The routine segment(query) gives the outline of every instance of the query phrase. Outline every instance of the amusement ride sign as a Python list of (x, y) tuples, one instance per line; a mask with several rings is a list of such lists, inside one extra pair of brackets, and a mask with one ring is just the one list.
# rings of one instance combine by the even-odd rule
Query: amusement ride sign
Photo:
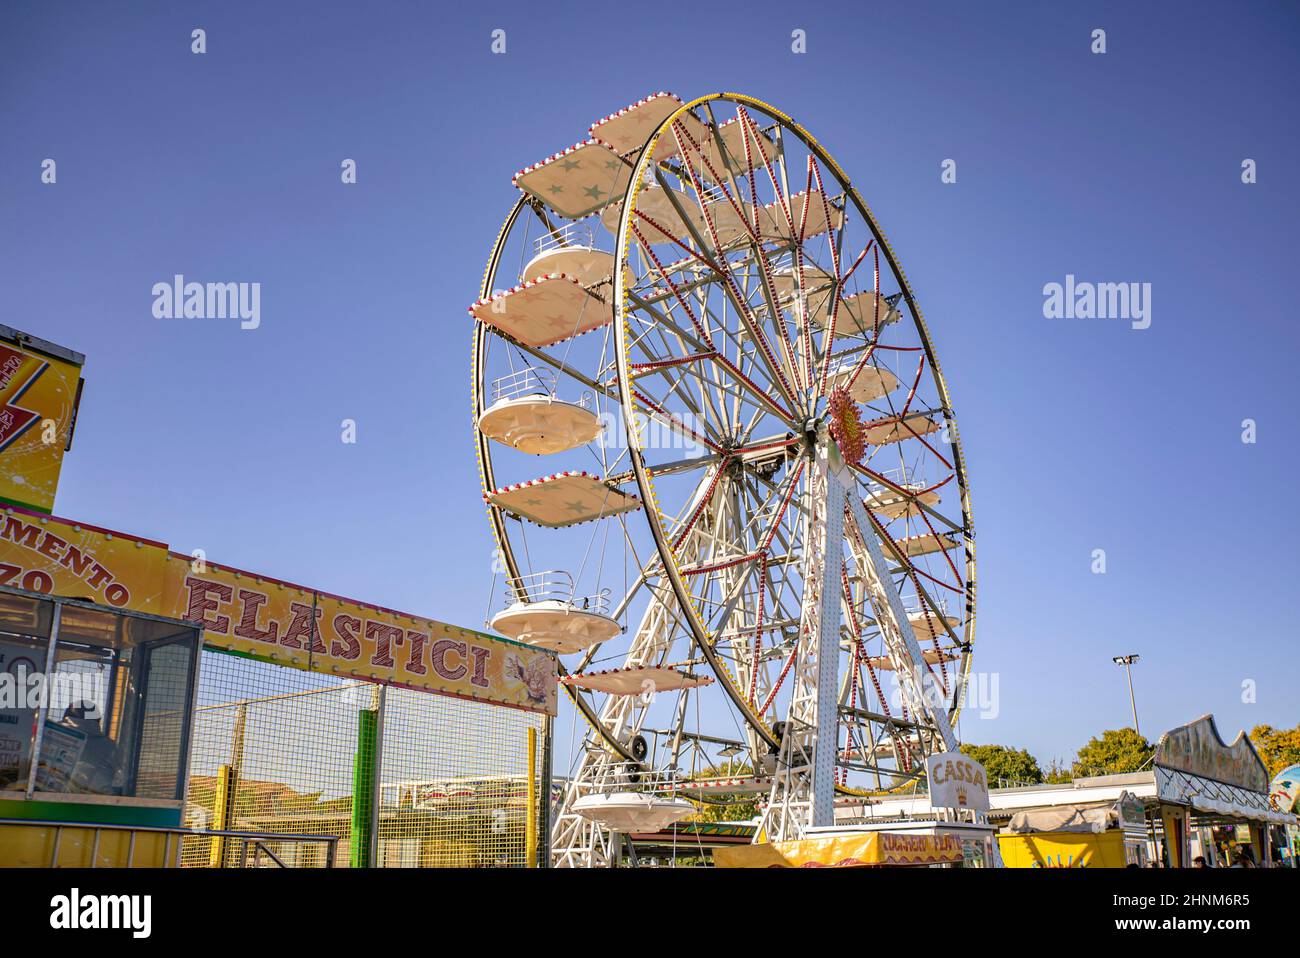
[(5, 466), (0, 472), (0, 501), (44, 512), (52, 510), (64, 453), (70, 444), (80, 394), (82, 355), (0, 325), (0, 450)]
[(557, 683), (554, 655), (541, 649), (171, 552), (165, 544), (51, 516), (63, 456), (74, 430), (84, 356), (0, 324), (0, 554), (0, 585), (67, 597), (201, 624), (206, 645), (286, 666), (413, 688), (555, 715)]
[(164, 544), (11, 507), (0, 514), (0, 584), (194, 622), (203, 626), (205, 644), (279, 664), (555, 714), (557, 686), (554, 659), (548, 652), (492, 636), (200, 560), (168, 550)]
[(1153, 763), (1157, 766), (1264, 793), (1269, 790), (1269, 779), (1266, 767), (1243, 732), (1230, 744), (1226, 744), (1219, 735), (1212, 716), (1207, 715), (1193, 722), (1166, 732), (1157, 743)]

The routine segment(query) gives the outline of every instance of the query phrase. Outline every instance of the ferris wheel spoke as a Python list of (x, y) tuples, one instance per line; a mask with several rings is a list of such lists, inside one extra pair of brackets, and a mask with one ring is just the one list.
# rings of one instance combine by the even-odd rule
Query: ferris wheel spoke
[[(699, 232), (669, 186), (661, 171), (656, 170), (655, 175), (701, 253), (684, 246), (689, 255), (695, 256), (718, 276), (723, 293), (755, 342), (758, 352), (767, 368), (775, 386), (780, 390), (787, 403), (794, 409), (798, 406), (790, 383), (780, 368), (780, 364), (747, 302), (736, 285), (731, 271), (724, 257), (719, 256), (715, 246), (707, 241)], [(662, 227), (649, 221), (665, 235), (669, 235)]]
[[(939, 512), (916, 496), (911, 489), (863, 463), (852, 463), (849, 467), (872, 482), (892, 491), (909, 500), (909, 507), (922, 512), (941, 524), (949, 531), (965, 535), (966, 527), (957, 523), (953, 520)], [(919, 490), (924, 491), (942, 486), (950, 480), (946, 479), (934, 486)]]
[[(650, 350), (643, 340), (638, 340), (637, 345), (645, 353), (646, 361), (635, 365), (644, 376), (636, 376), (638, 383), (646, 376), (671, 370), (686, 368), (688, 372), (734, 398), (741, 395), (747, 396), (751, 402), (766, 409), (786, 422), (794, 422), (794, 415), (778, 403), (733, 362), (717, 351), (686, 353), (684, 349), (679, 356), (663, 356)], [(702, 344), (685, 335), (667, 314), (651, 311), (653, 315), (676, 335), (682, 335), (685, 345), (698, 350)], [(716, 380), (709, 380), (698, 369), (703, 364), (713, 364), (717, 369), (730, 375), (731, 379), (724, 381), (720, 374)], [(721, 420), (721, 413), (715, 409), (716, 417)]]
[[(727, 431), (726, 421), (714, 404), (715, 397), (721, 402), (720, 386), (711, 382), (703, 372), (703, 368), (708, 367), (716, 352), (699, 354), (702, 358), (697, 362), (676, 364), (672, 367), (673, 373), (681, 379), (693, 375), (699, 395), (699, 403), (691, 408), (694, 413), (701, 416), (707, 412), (713, 415), (712, 433), (721, 441), (723, 433)], [(675, 352), (669, 340), (669, 336), (663, 324), (655, 326), (666, 355), (671, 355)], [(695, 344), (678, 335), (680, 352), (684, 353)], [(665, 370), (669, 368), (661, 365), (658, 370), (666, 379), (671, 377)], [(675, 333), (679, 332), (676, 327), (668, 326)], [(710, 386), (715, 390), (711, 395)]]
[[(719, 233), (719, 225), (710, 209), (714, 204), (720, 207), (724, 199), (753, 240), (759, 239), (757, 231), (719, 175), (694, 139), (679, 123), (674, 123), (671, 131), (677, 143), (679, 152), (685, 161), (684, 167), (691, 183), (699, 210), (710, 236), (712, 249), (716, 257), (729, 244), (723, 241)], [(701, 177), (707, 168), (708, 180), (715, 185), (707, 190), (701, 185)], [(691, 162), (690, 155), (693, 150), (700, 163), (701, 169)], [(729, 173), (728, 177), (734, 189), (734, 177)], [(719, 200), (717, 192), (722, 194)]]
[[(777, 306), (770, 268), (757, 227), (759, 210), (756, 191), (753, 205), (747, 215), (738, 204), (740, 189), (730, 167), (727, 176), (731, 191), (722, 183), (722, 179), (697, 144), (689, 140), (715, 186), (706, 191), (689, 160), (689, 152), (682, 143), (680, 131), (673, 128), (682, 155), (687, 156), (686, 171), (694, 189), (694, 195), (711, 240), (708, 244), (697, 234), (697, 242), (710, 252), (716, 263), (725, 264), (734, 278), (737, 266), (746, 265), (746, 260), (728, 260), (721, 252), (724, 246), (710, 211), (711, 205), (720, 205), (725, 201), (748, 231), (749, 256), (757, 268), (757, 277), (777, 339), (780, 343), (785, 373), (798, 383), (787, 336), (780, 327), (780, 310)], [(744, 282), (731, 284), (737, 302), (749, 303), (749, 278), (747, 273)], [(748, 171), (752, 191), (754, 169), (750, 163)], [(715, 191), (722, 191), (722, 200), (716, 200)], [(716, 203), (705, 203), (706, 196), (710, 196)]]
[[(717, 425), (704, 414), (704, 410), (707, 406), (707, 400), (702, 404), (697, 402), (686, 387), (687, 375), (681, 367), (654, 369), (653, 373), (662, 377), (668, 387), (668, 391), (663, 396), (655, 398), (654, 406), (671, 415), (677, 415), (668, 411), (670, 397), (676, 396), (692, 418), (703, 427), (710, 441), (711, 448), (719, 448), (725, 441), (725, 437)], [(637, 391), (645, 394), (649, 392), (646, 382), (639, 382)]]

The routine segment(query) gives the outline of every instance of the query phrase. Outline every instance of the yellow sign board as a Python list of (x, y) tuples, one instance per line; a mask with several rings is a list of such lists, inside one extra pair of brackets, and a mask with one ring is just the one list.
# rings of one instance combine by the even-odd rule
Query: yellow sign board
[(206, 645), (301, 669), (375, 681), (551, 714), (557, 713), (555, 659), (547, 652), (500, 638), (169, 552), (167, 545), (12, 507), (0, 515), (0, 584), (191, 621), (204, 627)]
[(961, 841), (957, 836), (882, 832), (865, 832), (860, 834), (781, 842), (721, 847), (714, 850), (714, 866), (732, 868), (905, 866), (928, 865), (962, 862), (963, 854)]
[(47, 513), (53, 508), (63, 457), (70, 443), (80, 392), (81, 355), (0, 325), (0, 501)]

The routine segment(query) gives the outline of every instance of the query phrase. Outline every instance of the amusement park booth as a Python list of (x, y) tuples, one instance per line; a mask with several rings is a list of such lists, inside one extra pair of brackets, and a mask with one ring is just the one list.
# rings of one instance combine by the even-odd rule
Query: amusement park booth
[[(840, 834), (885, 834), (900, 836), (922, 848), (933, 849), (941, 858), (923, 862), (882, 862), (882, 864), (923, 864), (970, 867), (996, 867), (995, 828), (981, 815), (961, 814), (932, 806), (928, 797), (922, 794), (914, 797), (885, 797), (874, 799), (845, 799), (836, 802), (836, 825), (830, 828), (810, 830), (810, 837), (830, 838)], [(900, 848), (907, 842), (894, 842)]]
[(1006, 867), (1144, 867), (1147, 862), (1146, 846), (1147, 832), (1143, 800), (1123, 790), (1117, 800), (1093, 804), (1060, 805), (1055, 807), (1017, 812), (997, 839)]
[(808, 830), (808, 838), (820, 840), (840, 839), (846, 836), (880, 835), (876, 846), (888, 860), (870, 864), (903, 864), (945, 867), (997, 867), (1000, 863), (995, 837), (996, 827), (988, 819), (991, 801), (984, 768), (973, 759), (958, 752), (936, 754), (927, 758), (926, 781), (927, 791), (894, 795), (840, 798), (835, 801), (835, 825)]
[(174, 864), (178, 855), (201, 631), (191, 623), (0, 586), (0, 864), (23, 866), (162, 866)]
[(177, 552), (160, 542), (51, 513), (80, 398), (83, 356), (0, 325), (0, 866), (359, 867), (465, 865), (529, 867), (546, 860), (550, 733), (558, 692), (553, 651), (209, 561), (203, 551)]
[(908, 832), (879, 830), (819, 835), (800, 840), (717, 848), (714, 852), (715, 866), (732, 868), (807, 867), (951, 867), (964, 864), (962, 839), (950, 834), (936, 835), (914, 831)]
[[(1226, 745), (1209, 714), (1163, 734), (1156, 745), (1150, 769), (1138, 772), (1076, 778), (1068, 783), (992, 790), (990, 820), (1007, 826), (999, 838), (1008, 866), (1035, 867), (1071, 865), (1071, 844), (1079, 847), (1072, 866), (1109, 867), (1150, 864), (1165, 867), (1190, 867), (1195, 857), (1203, 856), (1210, 867), (1229, 867), (1245, 857), (1254, 866), (1270, 863), (1275, 830), (1296, 822), (1296, 816), (1270, 807), (1266, 767), (1243, 732)], [(1107, 827), (1090, 834), (1110, 837), (1062, 840), (1060, 823), (1073, 823), (1080, 829), (1094, 827), (1105, 816)], [(1141, 802), (1145, 854), (1136, 854), (1137, 806)], [(1103, 854), (1106, 842), (1116, 847)], [(1123, 845), (1123, 859), (1115, 853)]]
[(1271, 864), (1274, 826), (1296, 825), (1296, 815), (1274, 809), (1269, 802), (1270, 783), (1267, 768), (1243, 730), (1227, 745), (1219, 734), (1212, 715), (1206, 715), (1189, 724), (1166, 732), (1157, 743), (1153, 764), (1168, 866), (1186, 868), (1197, 855), (1203, 856), (1211, 867), (1225, 867), (1245, 862), (1256, 867)]

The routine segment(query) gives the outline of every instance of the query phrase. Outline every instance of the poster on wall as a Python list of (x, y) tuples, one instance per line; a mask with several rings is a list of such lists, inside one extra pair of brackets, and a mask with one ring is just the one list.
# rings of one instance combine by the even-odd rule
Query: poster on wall
[(11, 790), (25, 786), (26, 776), (23, 771), (27, 766), (37, 712), (27, 693), (29, 686), (28, 677), (39, 673), (38, 654), (28, 645), (0, 641), (0, 791)]
[(73, 776), (86, 745), (87, 736), (84, 732), (47, 721), (44, 728), (36, 777), (36, 788), (43, 792), (65, 792), (72, 791)]

